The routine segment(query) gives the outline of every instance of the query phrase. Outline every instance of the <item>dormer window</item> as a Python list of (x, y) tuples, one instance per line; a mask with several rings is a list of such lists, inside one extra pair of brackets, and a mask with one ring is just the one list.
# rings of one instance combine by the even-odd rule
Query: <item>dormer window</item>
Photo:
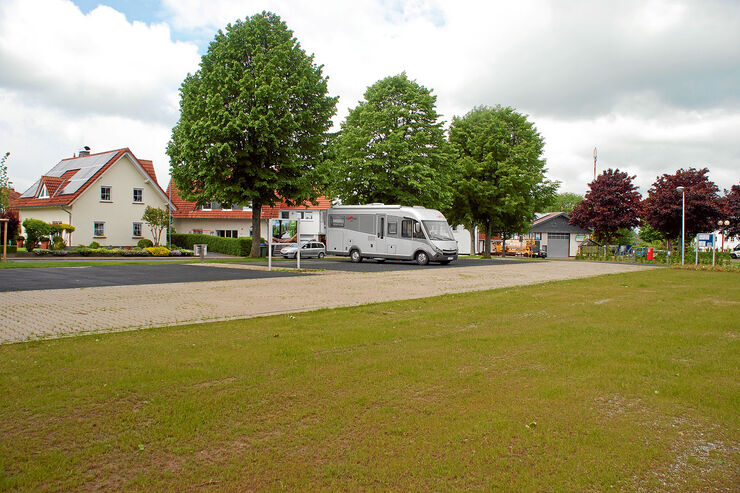
[(111, 187), (109, 186), (101, 186), (100, 189), (100, 200), (110, 202), (111, 200)]
[(49, 196), (46, 185), (44, 184), (42, 184), (40, 190), (39, 190), (37, 198), (49, 198)]

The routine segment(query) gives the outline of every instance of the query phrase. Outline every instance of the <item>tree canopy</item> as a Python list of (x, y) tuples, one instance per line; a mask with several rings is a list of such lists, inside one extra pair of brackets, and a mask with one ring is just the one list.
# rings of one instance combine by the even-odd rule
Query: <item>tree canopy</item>
[(584, 200), (584, 196), (578, 194), (567, 192), (555, 194), (552, 199), (540, 212), (563, 212), (570, 213), (577, 204)]
[(275, 14), (264, 12), (233, 23), (217, 33), (195, 74), (189, 74), (181, 85), (180, 119), (175, 127), (167, 150), (173, 178), (184, 199), (252, 205), (252, 256), (259, 255), (261, 207), (271, 205), (284, 198), (290, 202), (301, 202), (319, 195), (313, 173), (321, 159), (337, 98), (327, 96), (327, 78), (322, 75), (322, 67), (314, 63), (313, 55), (307, 55), (285, 23)]
[(570, 223), (586, 229), (593, 229), (597, 237), (607, 242), (611, 241), (620, 229), (637, 227), (639, 223), (641, 196), (633, 182), (635, 176), (630, 176), (626, 173), (618, 170), (607, 169), (590, 184), (584, 200), (576, 205), (570, 214)]
[(731, 223), (728, 226), (723, 228), (727, 236), (740, 236), (740, 185), (733, 185), (729, 191), (725, 190), (724, 204), (721, 220), (727, 220)]
[[(477, 107), (463, 117), (454, 117), (448, 134), (456, 157), (452, 183), (453, 195), (449, 216), (463, 219), (467, 218), (473, 223), (484, 228), (489, 240), (493, 230), (504, 234), (522, 232), (529, 228), (536, 212), (551, 200), (558, 184), (545, 180), (545, 161), (542, 157), (544, 141), (535, 127), (525, 116), (508, 107)], [(490, 240), (486, 241), (484, 255), (490, 256)]]
[(6, 211), (9, 207), (10, 189), (12, 185), (7, 174), (7, 160), (10, 155), (10, 152), (6, 152), (0, 159), (0, 211)]
[(350, 111), (333, 146), (335, 192), (344, 204), (358, 204), (376, 202), (418, 205), (440, 209), (449, 203), (448, 165), (450, 157), (440, 118), (436, 111), (436, 99), (431, 90), (410, 79), (403, 73), (378, 81), (366, 90), (363, 101)]
[(664, 174), (655, 180), (642, 204), (642, 216), (651, 227), (665, 236), (668, 240), (678, 238), (681, 233), (682, 205), (682, 194), (677, 189), (678, 185), (685, 187), (685, 228), (687, 240), (699, 233), (713, 231), (717, 228), (717, 221), (722, 217), (721, 204), (717, 186), (708, 179), (708, 168), (700, 169), (690, 168), (686, 170), (680, 169), (673, 175)]
[(162, 232), (169, 226), (169, 211), (164, 209), (147, 206), (143, 215), (142, 219), (149, 227), (152, 233), (154, 242), (154, 246), (159, 246)]

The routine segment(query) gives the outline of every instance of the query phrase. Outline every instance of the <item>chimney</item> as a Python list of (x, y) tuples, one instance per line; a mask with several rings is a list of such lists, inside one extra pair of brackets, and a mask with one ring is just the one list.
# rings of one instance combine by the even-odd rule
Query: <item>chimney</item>
[(83, 149), (78, 152), (78, 157), (90, 156), (90, 147), (88, 146), (84, 146)]

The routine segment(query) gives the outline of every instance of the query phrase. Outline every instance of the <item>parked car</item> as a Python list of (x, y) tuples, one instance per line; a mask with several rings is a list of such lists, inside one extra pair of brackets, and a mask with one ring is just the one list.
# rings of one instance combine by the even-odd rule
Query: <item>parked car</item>
[(738, 244), (731, 250), (730, 255), (732, 259), (736, 259), (740, 258), (740, 244)]
[[(326, 249), (324, 244), (320, 242), (305, 242), (301, 248), (301, 258), (311, 258), (309, 257), (323, 258), (326, 254)], [(281, 255), (285, 258), (296, 258), (298, 249), (296, 243), (281, 249)]]

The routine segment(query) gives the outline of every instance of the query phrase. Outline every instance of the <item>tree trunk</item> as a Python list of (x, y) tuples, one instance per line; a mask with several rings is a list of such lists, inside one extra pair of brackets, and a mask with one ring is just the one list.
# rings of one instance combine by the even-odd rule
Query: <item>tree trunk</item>
[(484, 253), (483, 255), (485, 259), (490, 259), (491, 255), (491, 225), (490, 220), (486, 220), (485, 229), (486, 232), (485, 237)]
[(250, 257), (254, 258), (258, 258), (260, 255), (261, 224), (261, 210), (262, 204), (253, 201), (252, 206), (252, 243)]
[(469, 234), (470, 232), (471, 244), (470, 252), (471, 256), (476, 254), (476, 249), (477, 245), (476, 244), (475, 231), (475, 227), (472, 223), (470, 226)]
[(506, 254), (506, 241), (507, 237), (505, 232), (503, 232), (501, 233), (502, 241), (502, 258), (505, 258)]

